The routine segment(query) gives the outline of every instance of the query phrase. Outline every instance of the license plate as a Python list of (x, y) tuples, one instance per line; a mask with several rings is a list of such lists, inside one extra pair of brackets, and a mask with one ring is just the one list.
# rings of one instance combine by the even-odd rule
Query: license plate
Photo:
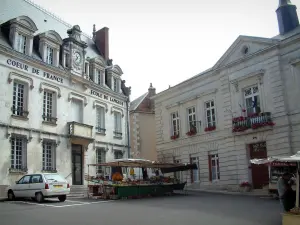
[(53, 187), (58, 188), (64, 187), (61, 185), (53, 185)]

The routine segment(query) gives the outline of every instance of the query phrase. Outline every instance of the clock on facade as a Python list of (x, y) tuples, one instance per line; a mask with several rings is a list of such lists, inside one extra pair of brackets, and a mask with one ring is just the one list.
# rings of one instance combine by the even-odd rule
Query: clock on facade
[(78, 67), (81, 63), (81, 54), (77, 51), (76, 50), (73, 54), (73, 60), (74, 62)]

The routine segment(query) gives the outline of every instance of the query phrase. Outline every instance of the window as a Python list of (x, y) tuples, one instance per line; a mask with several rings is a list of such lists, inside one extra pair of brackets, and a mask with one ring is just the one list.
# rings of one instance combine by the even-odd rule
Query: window
[(101, 71), (97, 69), (96, 72), (94, 82), (100, 85), (102, 85), (102, 72)]
[(114, 153), (114, 158), (117, 159), (122, 159), (123, 157), (123, 152), (119, 150), (115, 150)]
[[(176, 172), (174, 174), (175, 178), (179, 180), (180, 181), (182, 181), (182, 175), (181, 171)], [(174, 160), (174, 163), (181, 163), (181, 160)]]
[(56, 118), (54, 116), (54, 107), (55, 93), (48, 91), (44, 91), (43, 102), (43, 120), (47, 122), (51, 122), (55, 123), (56, 122)]
[(87, 62), (85, 62), (85, 70), (84, 70), (86, 75), (88, 75), (89, 69), (89, 63)]
[(213, 155), (209, 155), (209, 167), (210, 177), (210, 181), (215, 181), (220, 179), (219, 161), (218, 155), (219, 154), (211, 154)]
[(56, 169), (56, 164), (55, 166), (56, 161), (55, 148), (55, 142), (50, 141), (47, 141), (43, 142), (43, 153), (42, 157), (43, 165), (43, 171), (55, 171)]
[(213, 99), (212, 101), (209, 101), (205, 103), (206, 109), (206, 122), (207, 127), (216, 127), (216, 122), (215, 107)]
[(17, 42), (16, 46), (17, 50), (18, 51), (24, 54), (26, 53), (26, 43), (27, 39), (26, 36), (25, 36), (21, 34), (17, 34)]
[(258, 86), (253, 86), (255, 87), (251, 87), (244, 90), (244, 94), (246, 106), (246, 111), (248, 116), (253, 114), (256, 113), (260, 113), (261, 110), (260, 107), (259, 91)]
[(69, 63), (70, 57), (69, 53), (65, 53), (65, 67), (68, 68), (70, 67)]
[(187, 109), (188, 119), (188, 131), (190, 131), (195, 130), (196, 132), (196, 112), (195, 107), (192, 107)]
[(21, 137), (12, 137), (11, 140), (11, 169), (20, 170), (27, 170), (27, 148), (27, 141), (25, 138)]
[(118, 88), (117, 90), (118, 87), (117, 80), (116, 78), (113, 78), (113, 91), (117, 92)]
[(105, 128), (105, 109), (103, 107), (97, 106), (96, 109), (96, 126), (95, 128), (97, 132), (101, 133), (105, 133), (106, 129)]
[(31, 176), (27, 175), (25, 176), (18, 181), (18, 184), (29, 184)]
[(32, 175), (31, 178), (31, 183), (43, 183), (43, 180), (41, 175)]
[(27, 86), (24, 84), (18, 82), (14, 82), (13, 87), (13, 105), (12, 107), (13, 115), (25, 117), (27, 117), (28, 113), (29, 112), (25, 111), (26, 105), (26, 91)]
[(115, 128), (114, 135), (117, 137), (122, 137), (122, 132), (121, 117), (121, 113), (119, 112), (114, 112), (114, 120)]
[[(97, 148), (96, 156), (97, 158), (97, 164), (105, 163), (106, 161), (106, 152), (104, 148)], [(102, 174), (103, 176), (105, 172), (105, 168), (102, 166), (98, 166), (97, 169), (97, 174)]]
[(53, 55), (54, 51), (53, 48), (52, 48), (48, 46), (47, 45), (46, 52), (46, 63), (51, 64), (49, 65), (53, 65), (53, 61), (54, 53)]
[(175, 112), (171, 114), (172, 131), (172, 135), (175, 136), (175, 135), (179, 135), (179, 117), (178, 112)]
[(191, 164), (195, 164), (197, 165), (197, 169), (192, 170), (191, 173), (191, 183), (195, 182), (199, 182), (199, 157), (191, 157), (190, 160)]

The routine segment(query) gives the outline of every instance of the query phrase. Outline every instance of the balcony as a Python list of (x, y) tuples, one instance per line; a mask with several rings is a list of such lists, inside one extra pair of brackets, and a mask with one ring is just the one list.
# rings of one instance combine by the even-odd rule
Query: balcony
[(234, 133), (243, 132), (250, 129), (254, 130), (265, 127), (265, 128), (269, 127), (269, 128), (274, 126), (275, 124), (272, 120), (271, 113), (269, 112), (264, 112), (266, 113), (255, 114), (245, 117), (241, 116), (239, 117), (233, 118), (232, 122), (233, 124), (232, 132)]
[(73, 144), (82, 144), (82, 145), (91, 143), (94, 139), (92, 135), (93, 133), (93, 126), (76, 122), (72, 121), (74, 122), (69, 122), (67, 123), (68, 129), (68, 133)]

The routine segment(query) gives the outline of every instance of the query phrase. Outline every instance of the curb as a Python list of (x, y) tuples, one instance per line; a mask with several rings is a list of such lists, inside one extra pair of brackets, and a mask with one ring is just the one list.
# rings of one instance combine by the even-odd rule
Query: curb
[(270, 197), (270, 195), (264, 194), (256, 194), (249, 192), (231, 192), (225, 191), (209, 190), (193, 190), (189, 189), (191, 190), (186, 190), (187, 192), (194, 193), (192, 192), (196, 193), (200, 193), (202, 192), (209, 193), (213, 193), (217, 194), (230, 195), (243, 196), (260, 197)]
[(0, 197), (0, 202), (4, 202), (7, 201), (7, 198), (3, 197)]

